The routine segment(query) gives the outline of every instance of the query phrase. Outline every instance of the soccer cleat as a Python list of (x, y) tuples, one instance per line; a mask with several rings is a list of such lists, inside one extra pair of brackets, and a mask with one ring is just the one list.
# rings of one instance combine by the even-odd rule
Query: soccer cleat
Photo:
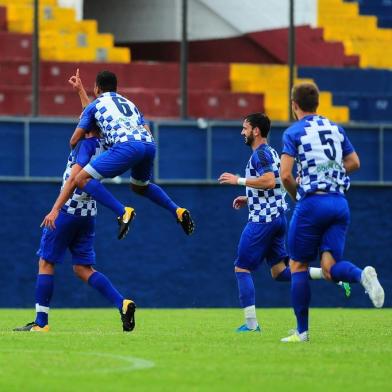
[(177, 208), (176, 212), (177, 218), (177, 222), (180, 223), (184, 231), (187, 235), (191, 235), (193, 233), (195, 226), (190, 214), (190, 213), (187, 209), (183, 208)]
[(304, 331), (303, 333), (299, 334), (297, 330), (293, 330), (294, 333), (285, 338), (283, 338), (282, 337), (281, 342), (288, 342), (292, 343), (301, 342), (308, 342), (309, 340), (309, 335), (308, 331)]
[(118, 239), (120, 240), (124, 238), (127, 234), (129, 230), (129, 226), (136, 214), (134, 209), (130, 207), (125, 207), (125, 211), (122, 217), (117, 218), (119, 226)]
[(127, 299), (124, 299), (122, 309), (120, 310), (121, 318), (123, 325), (123, 330), (124, 332), (128, 332), (132, 331), (135, 327), (135, 315), (136, 307), (135, 303), (131, 300)]
[(31, 322), (25, 325), (26, 326), (18, 327), (14, 328), (13, 331), (18, 331), (18, 332), (22, 331), (29, 332), (49, 332), (49, 325), (45, 325), (44, 327), (40, 327), (39, 325), (34, 322)]
[(350, 284), (346, 282), (340, 282), (342, 281), (338, 282), (338, 286), (339, 286), (344, 290), (346, 298), (349, 298), (351, 295), (351, 288)]
[(258, 325), (256, 329), (252, 329), (248, 328), (246, 324), (244, 324), (242, 325), (236, 329), (236, 332), (239, 333), (256, 332), (261, 332), (261, 329), (259, 325)]
[(377, 308), (381, 308), (384, 303), (385, 294), (383, 289), (381, 285), (378, 280), (376, 271), (373, 267), (367, 266), (362, 272), (361, 279), (361, 283), (364, 288), (366, 292), (369, 296), (373, 304)]

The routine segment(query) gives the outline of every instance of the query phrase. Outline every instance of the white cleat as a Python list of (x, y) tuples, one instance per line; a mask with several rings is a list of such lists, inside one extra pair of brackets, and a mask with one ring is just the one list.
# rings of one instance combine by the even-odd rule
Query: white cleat
[(364, 288), (366, 292), (369, 296), (373, 304), (376, 308), (380, 308), (383, 306), (384, 302), (385, 295), (384, 290), (378, 280), (376, 271), (373, 267), (367, 266), (362, 272), (361, 279), (361, 283)]
[(309, 335), (308, 331), (305, 331), (299, 334), (298, 331), (294, 330), (294, 333), (287, 337), (281, 339), (281, 342), (297, 343), (298, 342), (308, 342), (309, 340)]

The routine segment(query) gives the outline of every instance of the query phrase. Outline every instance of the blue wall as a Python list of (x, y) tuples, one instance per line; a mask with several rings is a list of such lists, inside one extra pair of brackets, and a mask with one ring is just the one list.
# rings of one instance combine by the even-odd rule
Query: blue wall
[[(160, 179), (215, 179), (224, 171), (230, 170), (236, 173), (242, 173), (246, 162), (249, 156), (249, 149), (243, 142), (240, 123), (216, 123), (212, 125), (210, 134), (206, 129), (199, 129), (195, 122), (179, 123), (159, 123), (159, 155), (157, 162), (159, 169), (158, 175)], [(72, 121), (55, 123), (35, 121), (30, 124), (30, 141), (28, 145), (29, 154), (28, 163), (30, 170), (29, 175), (34, 177), (61, 176), (68, 152), (68, 140), (74, 129), (75, 125)], [(353, 180), (360, 181), (392, 181), (392, 164), (388, 154), (392, 149), (392, 127), (381, 128), (377, 126), (350, 125), (345, 128), (361, 159), (361, 170), (353, 175)], [(24, 128), (22, 122), (0, 121), (0, 176), (24, 176)], [(281, 143), (284, 126), (273, 126), (270, 135), (270, 143), (280, 152)], [(210, 167), (208, 167), (208, 145), (210, 145)]]
[[(101, 207), (98, 218), (96, 247), (98, 263), (97, 268), (107, 274), (124, 294), (133, 297), (141, 307), (192, 307), (237, 306), (237, 291), (232, 264), (235, 257), (238, 238), (246, 219), (246, 211), (234, 211), (231, 207), (232, 199), (242, 190), (237, 187), (209, 186), (165, 186), (168, 193), (181, 205), (188, 207), (193, 213), (197, 226), (195, 234), (189, 238), (185, 236), (170, 214), (141, 197), (131, 194), (125, 185), (110, 185), (109, 189), (123, 201), (127, 201), (136, 207), (137, 217), (127, 238), (121, 242), (116, 239), (116, 223), (111, 213)], [(35, 253), (39, 243), (40, 233), (39, 225), (43, 217), (47, 213), (59, 190), (59, 184), (43, 183), (14, 183), (0, 182), (0, 244), (1, 248), (0, 265), (0, 307), (31, 307), (34, 303), (34, 289), (37, 260)], [(349, 199), (352, 211), (352, 222), (346, 249), (347, 258), (356, 262), (360, 266), (371, 264), (377, 268), (382, 283), (386, 289), (386, 305), (391, 307), (392, 271), (390, 251), (392, 247), (392, 222), (390, 210), (392, 188), (353, 187), (349, 193)], [(67, 262), (58, 268), (53, 306), (107, 306), (107, 302), (91, 289), (73, 278), (68, 257)], [(318, 281), (312, 283), (313, 293), (312, 306), (371, 306), (361, 287), (354, 287), (352, 299), (346, 300), (338, 288), (329, 283)], [(290, 306), (289, 284), (273, 282), (266, 268), (262, 267), (255, 277), (257, 292), (257, 305), (262, 306)]]

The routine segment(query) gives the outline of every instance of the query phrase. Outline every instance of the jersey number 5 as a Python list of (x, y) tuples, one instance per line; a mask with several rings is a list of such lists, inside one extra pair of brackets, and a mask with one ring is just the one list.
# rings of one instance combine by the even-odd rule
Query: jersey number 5
[(121, 97), (112, 97), (113, 102), (114, 102), (118, 109), (123, 115), (127, 117), (131, 117), (133, 113), (125, 98)]
[(332, 138), (326, 136), (332, 134), (332, 131), (328, 130), (323, 130), (325, 131), (319, 131), (319, 134), (320, 140), (323, 146), (328, 145), (330, 146), (326, 148), (325, 147), (324, 152), (328, 159), (333, 160), (337, 159), (336, 158), (336, 150), (334, 142)]

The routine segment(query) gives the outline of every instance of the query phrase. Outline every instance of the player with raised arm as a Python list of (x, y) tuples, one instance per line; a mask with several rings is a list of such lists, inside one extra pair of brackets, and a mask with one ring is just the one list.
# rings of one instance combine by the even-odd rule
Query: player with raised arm
[(124, 331), (132, 331), (135, 326), (135, 304), (132, 300), (124, 298), (105, 275), (92, 268), (95, 264), (95, 254), (93, 243), (95, 236), (95, 220), (97, 212), (96, 203), (92, 197), (79, 189), (75, 189), (74, 179), (86, 164), (103, 152), (103, 148), (98, 131), (86, 132), (85, 138), (79, 141), (69, 156), (63, 178), (63, 184), (60, 194), (54, 204), (51, 212), (45, 218), (41, 226), (45, 226), (42, 234), (40, 247), (37, 253), (40, 256), (35, 295), (36, 299), (36, 320), (24, 326), (15, 328), (14, 331), (49, 332), (48, 316), (50, 303), (54, 289), (54, 281), (55, 265), (62, 263), (67, 249), (69, 249), (72, 255), (73, 270), (78, 277), (98, 291), (114, 305), (120, 312)]
[(86, 131), (96, 126), (100, 128), (106, 143), (110, 148), (90, 163), (77, 175), (75, 180), (78, 188), (93, 196), (96, 200), (110, 209), (116, 214), (119, 226), (118, 239), (124, 238), (128, 231), (130, 223), (135, 215), (134, 209), (123, 205), (98, 181), (104, 178), (110, 178), (120, 175), (131, 168), (131, 187), (135, 192), (148, 198), (155, 203), (170, 211), (180, 224), (187, 235), (193, 234), (194, 226), (190, 213), (187, 209), (181, 208), (172, 201), (162, 188), (150, 182), (156, 147), (153, 137), (144, 121), (143, 115), (133, 103), (124, 97), (117, 93), (117, 80), (116, 75), (108, 71), (104, 71), (97, 74), (94, 90), (97, 99), (88, 105), (83, 112), (78, 125), (70, 141), (71, 146), (75, 146), (84, 136)]
[[(343, 260), (345, 240), (350, 218), (350, 213), (345, 194), (350, 184), (349, 174), (360, 167), (359, 159), (343, 128), (316, 113), (319, 101), (319, 92), (317, 86), (311, 83), (304, 83), (293, 87), (291, 98), (293, 112), (298, 121), (288, 128), (283, 134), (283, 148), (281, 160), (281, 177), (284, 186), (292, 198), (297, 201), (288, 231), (288, 243), (292, 276), (291, 285), (292, 302), (297, 322), (297, 329), (294, 334), (282, 339), (283, 342), (303, 342), (309, 340), (309, 328), (308, 324), (310, 299), (311, 295), (307, 269), (310, 263), (315, 261), (319, 255), (324, 274), (328, 280), (361, 283), (376, 308), (382, 307), (384, 302), (384, 291), (378, 280), (375, 268), (368, 266), (362, 270), (350, 262)], [(296, 182), (292, 174), (295, 160), (300, 181)]]
[[(244, 311), (246, 323), (238, 328), (236, 332), (257, 332), (261, 330), (256, 318), (255, 297), (255, 289), (251, 273), (257, 269), (265, 259), (270, 268), (272, 277), (277, 281), (287, 282), (291, 281), (291, 273), (287, 265), (287, 253), (285, 247), (285, 240), (286, 224), (285, 211), (287, 207), (285, 200), (285, 191), (281, 184), (279, 173), (280, 160), (278, 154), (267, 142), (267, 137), (270, 130), (270, 120), (264, 113), (254, 113), (245, 117), (241, 134), (244, 138), (246, 144), (252, 148), (253, 152), (246, 167), (246, 177), (242, 178), (231, 173), (223, 173), (218, 180), (222, 184), (246, 186), (246, 196), (238, 196), (233, 202), (233, 208), (237, 209), (248, 206), (249, 210), (249, 220), (242, 233), (238, 248), (238, 254), (235, 263), (235, 273), (238, 285), (240, 304)], [(311, 279), (324, 279), (321, 268), (309, 268), (309, 275)], [(344, 284), (344, 288), (349, 293), (350, 285)]]

